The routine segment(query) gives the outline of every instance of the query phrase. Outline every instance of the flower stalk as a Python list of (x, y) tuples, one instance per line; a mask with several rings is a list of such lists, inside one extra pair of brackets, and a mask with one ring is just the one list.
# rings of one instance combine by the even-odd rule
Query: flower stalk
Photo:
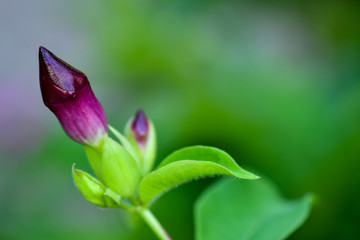
[(171, 238), (169, 235), (160, 223), (148, 208), (139, 208), (139, 209), (137, 212), (153, 231), (158, 237), (159, 239), (164, 240), (171, 240)]

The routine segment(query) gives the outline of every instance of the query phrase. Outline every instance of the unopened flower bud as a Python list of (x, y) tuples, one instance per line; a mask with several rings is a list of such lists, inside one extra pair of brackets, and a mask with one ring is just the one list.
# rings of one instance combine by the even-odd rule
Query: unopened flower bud
[(93, 93), (88, 80), (85, 74), (66, 63), (49, 51), (43, 47), (39, 47), (39, 54), (40, 76), (40, 85), (44, 104), (55, 114), (68, 136), (79, 143), (93, 146), (97, 146), (102, 139), (107, 135), (107, 123), (105, 114), (103, 109)]
[(125, 130), (125, 134), (131, 144), (138, 154), (138, 158), (140, 159), (141, 171), (143, 175), (145, 175), (150, 172), (153, 166), (155, 158), (156, 150), (156, 138), (154, 126), (150, 120), (148, 120), (143, 110), (141, 109), (137, 111), (134, 117), (130, 119)]
[(145, 115), (144, 111), (141, 109), (139, 110), (138, 110), (132, 123), (131, 128), (133, 135), (140, 148), (144, 148), (146, 144), (149, 130), (149, 124), (148, 120)]
[(74, 164), (72, 170), (72, 174), (74, 181), (74, 182), (78, 189), (85, 199), (91, 203), (101, 207), (106, 207), (106, 204), (104, 194), (105, 194), (106, 188), (103, 184), (93, 177), (87, 173), (80, 170), (75, 169)]
[(103, 207), (109, 207), (118, 208), (121, 201), (121, 197), (113, 191), (111, 189), (107, 188), (99, 181), (86, 172), (76, 169), (75, 170), (75, 163), (72, 168), (72, 174), (74, 182), (77, 187), (79, 191), (87, 201), (98, 206)]

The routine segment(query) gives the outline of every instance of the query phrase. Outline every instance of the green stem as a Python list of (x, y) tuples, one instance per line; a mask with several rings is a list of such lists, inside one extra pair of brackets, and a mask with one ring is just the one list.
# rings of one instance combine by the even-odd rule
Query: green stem
[(164, 240), (171, 240), (171, 238), (162, 226), (149, 209), (145, 208), (142, 208), (138, 210), (138, 213), (148, 225), (154, 232), (158, 237), (159, 239)]

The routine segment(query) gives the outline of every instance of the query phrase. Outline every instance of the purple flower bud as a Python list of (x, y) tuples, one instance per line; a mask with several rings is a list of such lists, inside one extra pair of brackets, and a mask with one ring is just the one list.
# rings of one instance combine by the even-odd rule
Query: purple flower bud
[(148, 137), (149, 127), (149, 123), (143, 110), (141, 109), (139, 110), (138, 110), (132, 123), (131, 128), (136, 141), (139, 143), (137, 144), (143, 145), (146, 143), (147, 135)]
[(89, 83), (85, 74), (66, 63), (49, 51), (43, 47), (39, 47), (39, 54), (40, 78), (40, 85), (44, 104), (54, 113), (60, 122), (64, 130), (70, 138), (80, 143), (94, 146), (98, 145), (99, 141), (107, 135), (107, 123), (105, 114), (103, 109), (99, 102), (96, 98), (92, 91)]

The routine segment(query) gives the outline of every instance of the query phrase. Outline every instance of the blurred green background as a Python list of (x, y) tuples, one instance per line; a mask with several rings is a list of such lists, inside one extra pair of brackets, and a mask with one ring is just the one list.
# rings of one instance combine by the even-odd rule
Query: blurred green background
[[(1, 0), (0, 6), (0, 239), (12, 240), (23, 239), (154, 239), (153, 235), (140, 219), (128, 215), (121, 211), (99, 209), (85, 202), (72, 184), (71, 165), (75, 162), (79, 168), (90, 171), (82, 146), (73, 142), (65, 135), (56, 119), (42, 104), (38, 81), (38, 46), (43, 45), (60, 57), (87, 74), (95, 93), (105, 109), (110, 124), (121, 129), (138, 108), (142, 107), (153, 120), (157, 128), (159, 146), (158, 161), (177, 148), (194, 144), (212, 145), (224, 149), (234, 157), (240, 165), (254, 170), (273, 180), (287, 198), (297, 198), (308, 192), (314, 192), (318, 198), (308, 221), (289, 239), (357, 239), (360, 235), (360, 22), (360, 1), (308, 1), (164, 0), (83, 1)], [(193, 239), (193, 204), (204, 189), (218, 179), (207, 179), (184, 185), (164, 195), (152, 208), (174, 239)]]

